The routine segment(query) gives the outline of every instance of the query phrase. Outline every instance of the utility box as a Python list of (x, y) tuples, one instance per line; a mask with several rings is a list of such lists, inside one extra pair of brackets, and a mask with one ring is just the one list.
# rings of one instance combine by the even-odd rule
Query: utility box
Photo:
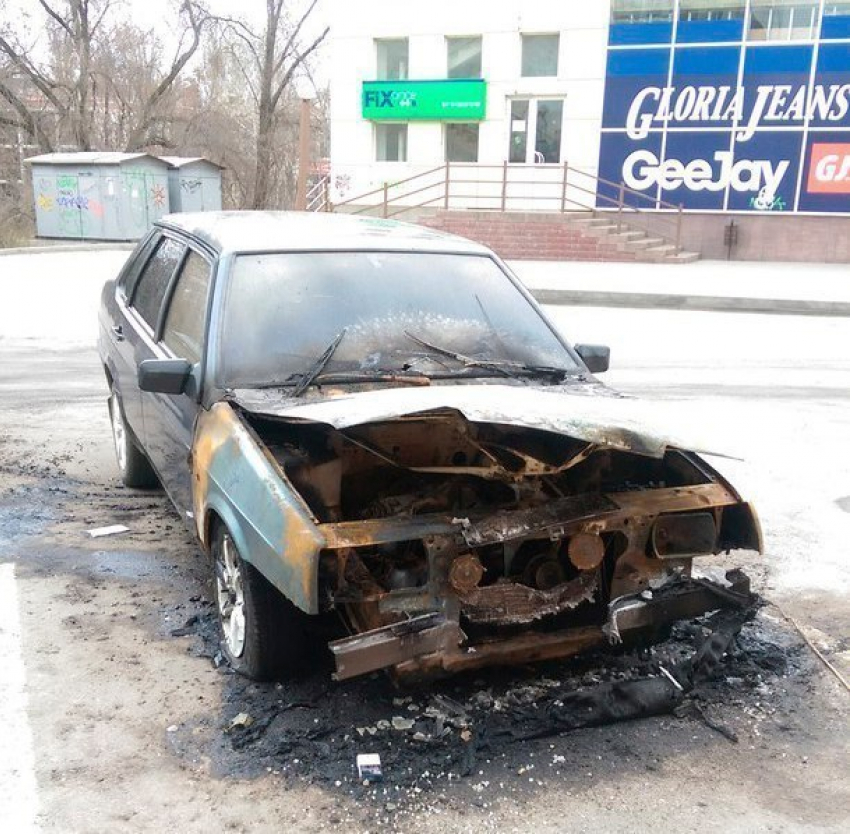
[(170, 211), (168, 174), (170, 165), (162, 159), (143, 153), (92, 152), (42, 154), (25, 160), (31, 166), (37, 233), (38, 238), (55, 238), (129, 241), (138, 239), (148, 231), (153, 221)]
[(221, 211), (221, 166), (201, 157), (181, 157), (165, 156), (160, 158), (169, 164), (169, 192), (170, 208), (172, 212)]

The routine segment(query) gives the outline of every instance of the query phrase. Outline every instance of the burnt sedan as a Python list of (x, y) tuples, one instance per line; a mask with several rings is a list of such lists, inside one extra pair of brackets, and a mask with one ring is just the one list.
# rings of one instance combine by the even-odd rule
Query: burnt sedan
[(567, 344), (498, 256), (467, 240), (396, 222), (331, 215), (239, 212), (173, 215), (159, 221), (101, 297), (99, 348), (111, 393), (108, 399), (118, 464), (127, 487), (162, 485), (209, 555), (224, 652), (235, 669), (257, 679), (289, 674), (311, 662), (310, 624), (321, 613), (338, 612), (351, 634), (330, 644), (340, 679), (388, 667), (400, 676), (421, 677), (488, 665), (558, 658), (620, 640), (651, 638), (675, 620), (746, 602), (749, 580), (736, 570), (718, 582), (692, 576), (692, 559), (738, 548), (762, 549), (756, 512), (697, 452), (647, 427), (645, 407), (602, 386), (592, 374), (608, 369), (607, 348)]

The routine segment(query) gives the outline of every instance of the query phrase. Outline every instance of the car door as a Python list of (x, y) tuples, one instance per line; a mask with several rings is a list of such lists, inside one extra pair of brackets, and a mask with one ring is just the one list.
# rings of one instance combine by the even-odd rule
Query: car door
[(129, 303), (140, 274), (161, 238), (157, 231), (151, 233), (125, 265), (118, 277), (113, 297), (107, 304), (106, 316), (101, 323), (101, 339), (105, 340), (107, 347), (104, 353), (104, 358), (121, 402), (125, 420), (135, 436), (141, 440), (143, 433), (140, 393), (138, 388), (135, 352), (139, 338), (136, 317), (129, 313)]
[(142, 392), (146, 450), (173, 502), (186, 520), (191, 519), (192, 493), (189, 457), (200, 388), (212, 270), (212, 261), (191, 246), (186, 251), (165, 295), (155, 351), (158, 359), (185, 359), (194, 366), (186, 392), (178, 395)]
[(150, 459), (146, 436), (143, 402), (147, 395), (138, 390), (138, 367), (143, 360), (160, 357), (156, 347), (156, 334), (163, 303), (171, 279), (185, 252), (185, 244), (166, 234), (161, 234), (155, 243), (152, 251), (139, 275), (124, 313), (126, 325), (123, 336), (128, 347), (134, 390), (138, 392), (137, 399), (132, 405), (130, 414), (125, 401), (125, 416), (132, 427), (138, 441), (146, 455)]

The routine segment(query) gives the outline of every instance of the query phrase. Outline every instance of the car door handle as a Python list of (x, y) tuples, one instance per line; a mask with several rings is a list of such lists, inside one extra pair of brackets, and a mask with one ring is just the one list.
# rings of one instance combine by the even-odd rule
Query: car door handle
[(116, 341), (120, 341), (124, 340), (123, 330), (121, 325), (113, 325), (111, 328), (112, 331), (116, 340)]

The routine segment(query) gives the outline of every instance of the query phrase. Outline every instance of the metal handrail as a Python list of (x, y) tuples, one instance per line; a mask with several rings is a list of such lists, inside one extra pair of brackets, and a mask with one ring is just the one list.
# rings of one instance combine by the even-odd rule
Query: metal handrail
[[(489, 163), (448, 163), (392, 182), (384, 182), (381, 187), (351, 197), (332, 206), (327, 199), (327, 211), (362, 203), (364, 199), (381, 195), (379, 200), (350, 211), (355, 214), (378, 210), (386, 218), (435, 204), (441, 201), (445, 210), (449, 209), (453, 200), (497, 201), (499, 212), (507, 212), (509, 201), (519, 199), (526, 201), (556, 201), (559, 213), (565, 212), (568, 206), (576, 206), (586, 211), (606, 210), (598, 203), (603, 203), (616, 210), (618, 231), (622, 230), (623, 214), (628, 213), (629, 223), (645, 229), (640, 223), (653, 217), (653, 225), (673, 223), (671, 233), (676, 253), (681, 250), (683, 206), (653, 197), (628, 187), (622, 182), (616, 182), (571, 166), (567, 163), (534, 165), (514, 164), (505, 161), (500, 165)], [(558, 171), (561, 175), (557, 180), (517, 179), (510, 176), (511, 171), (542, 171)], [(499, 194), (460, 194), (453, 186), (470, 185), (499, 187)], [(509, 194), (510, 187), (531, 186), (537, 189), (559, 187), (559, 194)], [(441, 189), (438, 196), (390, 210), (390, 206), (432, 189)], [(451, 173), (471, 168), (479, 172), (499, 170), (500, 177), (471, 179)], [(430, 183), (398, 191), (400, 186), (411, 184), (438, 173), (443, 176)], [(590, 195), (593, 199), (590, 205), (575, 199), (575, 192)], [(590, 179), (593, 187), (586, 187), (575, 182), (576, 176)], [(617, 196), (613, 197), (599, 190), (600, 185), (616, 189)], [(637, 199), (652, 203), (652, 208), (633, 204)], [(676, 218), (669, 218), (667, 211), (676, 211)], [(634, 221), (635, 216), (640, 216), (640, 222)], [(637, 198), (627, 202), (627, 196)]]

